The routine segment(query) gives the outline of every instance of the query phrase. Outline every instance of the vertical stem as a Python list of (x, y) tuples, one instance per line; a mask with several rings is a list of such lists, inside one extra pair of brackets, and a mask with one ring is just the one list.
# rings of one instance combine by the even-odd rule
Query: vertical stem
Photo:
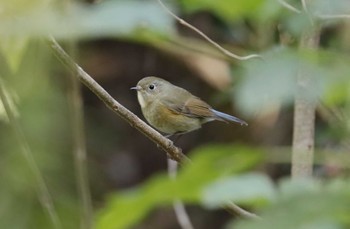
[(58, 216), (54, 206), (52, 198), (49, 192), (48, 188), (35, 160), (32, 153), (31, 149), (23, 132), (19, 122), (15, 116), (8, 100), (8, 96), (5, 91), (5, 88), (2, 81), (0, 79), (0, 99), (14, 131), (16, 137), (19, 143), (22, 153), (28, 164), (36, 180), (38, 189), (38, 197), (41, 204), (43, 208), (47, 213), (52, 223), (54, 229), (58, 229), (62, 228), (61, 222)]
[[(181, 228), (182, 229), (194, 229), (188, 214), (183, 203), (180, 199), (174, 199), (173, 203), (173, 207), (175, 212), (176, 217)], [(170, 178), (171, 179), (175, 180), (176, 178), (178, 165), (177, 162), (172, 160), (173, 159), (168, 158), (167, 160), (168, 164), (168, 174)]]
[[(72, 128), (74, 160), (75, 166), (77, 183), (77, 187), (81, 205), (81, 216), (80, 229), (88, 229), (92, 228), (93, 208), (92, 210), (91, 196), (88, 177), (86, 148), (84, 130), (84, 121), (83, 106), (80, 83), (77, 78), (73, 76), (68, 76), (68, 83), (69, 86), (68, 91), (68, 98), (70, 107), (71, 119), (71, 128)], [(75, 49), (74, 44), (70, 42), (70, 48), (74, 53)]]
[[(80, 205), (80, 229), (91, 229), (93, 226), (93, 212), (90, 189), (89, 184), (87, 164), (87, 158), (85, 137), (84, 130), (84, 123), (83, 104), (80, 85), (79, 80), (75, 77), (75, 73), (71, 72), (72, 73), (68, 73), (68, 100), (70, 108), (71, 126), (73, 141), (73, 152), (74, 158), (75, 172), (77, 184), (77, 188), (79, 197)], [(68, 48), (71, 52), (73, 57), (77, 53), (77, 49), (74, 40), (71, 39), (67, 41)], [(71, 9), (73, 1), (71, 0), (64, 0), (62, 3), (62, 9), (68, 13)]]
[[(293, 138), (292, 153), (292, 178), (298, 178), (311, 177), (312, 173), (314, 152), (315, 113), (316, 101), (308, 96), (309, 93), (312, 89), (314, 83), (311, 75), (301, 64), (297, 79), (297, 92), (295, 97), (294, 114)], [(310, 30), (305, 31), (301, 37), (300, 46), (301, 49), (317, 49), (319, 42), (319, 29), (314, 25), (312, 25)]]

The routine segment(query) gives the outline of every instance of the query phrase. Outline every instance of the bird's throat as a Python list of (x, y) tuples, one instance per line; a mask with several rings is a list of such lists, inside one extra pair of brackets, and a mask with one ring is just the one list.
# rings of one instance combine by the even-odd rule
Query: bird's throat
[(142, 108), (144, 108), (146, 105), (146, 103), (141, 93), (139, 92), (138, 91), (137, 96), (138, 100), (141, 107)]

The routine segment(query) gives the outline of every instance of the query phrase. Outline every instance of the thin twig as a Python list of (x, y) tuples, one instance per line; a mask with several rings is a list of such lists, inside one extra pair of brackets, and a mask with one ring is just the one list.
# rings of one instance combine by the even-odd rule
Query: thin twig
[(246, 60), (254, 58), (261, 58), (262, 60), (262, 56), (257, 54), (253, 54), (245, 56), (240, 56), (229, 51), (221, 46), (216, 42), (211, 39), (201, 31), (197, 28), (193, 26), (175, 14), (166, 7), (161, 0), (158, 0), (159, 3), (167, 13), (173, 17), (181, 24), (187, 27), (192, 30), (198, 34), (202, 37), (219, 50), (226, 55), (232, 58), (240, 60)]
[(288, 3), (283, 0), (277, 0), (281, 5), (290, 10), (296, 13), (300, 14), (301, 12), (301, 10), (300, 10)]
[[(350, 15), (348, 14), (329, 14), (317, 13), (313, 13), (314, 16), (320, 19), (349, 19), (350, 17)], [(279, 3), (286, 8), (294, 12), (299, 14), (303, 12), (300, 10), (288, 3), (283, 0), (277, 0), (278, 4)], [(302, 1), (303, 9), (306, 13), (308, 9), (305, 1)]]
[[(188, 214), (183, 203), (180, 199), (175, 199), (173, 202), (173, 206), (175, 213), (177, 219), (182, 229), (194, 229), (194, 228), (191, 222)], [(168, 174), (170, 178), (171, 179), (175, 180), (176, 179), (177, 171), (177, 162), (170, 159), (168, 159)]]
[(259, 220), (262, 218), (257, 215), (253, 213), (247, 211), (239, 207), (239, 206), (232, 202), (230, 202), (224, 206), (225, 209), (232, 214), (242, 218), (251, 219)]
[(327, 14), (317, 13), (315, 14), (318, 18), (323, 19), (350, 19), (350, 15), (348, 14)]
[(49, 192), (48, 188), (35, 160), (32, 152), (18, 120), (17, 119), (10, 106), (7, 96), (9, 96), (5, 92), (5, 88), (3, 84), (0, 79), (0, 98), (6, 113), (9, 119), (10, 124), (11, 124), (18, 142), (21, 148), (21, 151), (29, 166), (35, 178), (38, 185), (38, 197), (41, 204), (43, 208), (47, 213), (51, 221), (54, 228), (57, 229), (61, 229), (62, 225), (60, 220), (55, 209), (52, 198)]
[[(93, 213), (89, 183), (87, 167), (87, 159), (86, 146), (84, 132), (84, 118), (80, 84), (77, 78), (73, 76), (68, 76), (69, 86), (68, 94), (69, 100), (71, 119), (71, 127), (73, 139), (74, 147), (73, 151), (74, 157), (75, 166), (77, 183), (77, 187), (81, 204), (81, 212), (80, 229), (89, 229), (93, 227)], [(71, 50), (75, 50), (74, 44), (70, 42)]]
[(106, 106), (112, 110), (118, 115), (142, 133), (147, 137), (154, 142), (166, 152), (167, 152), (170, 158), (180, 163), (189, 162), (190, 160), (183, 154), (181, 149), (175, 146), (172, 141), (165, 137), (148, 125), (134, 114), (118, 102), (106, 91), (89, 75), (78, 65), (74, 62), (71, 58), (61, 47), (55, 40), (55, 39), (51, 37), (47, 40), (57, 58), (71, 70), (79, 79), (82, 83), (86, 86), (105, 103)]

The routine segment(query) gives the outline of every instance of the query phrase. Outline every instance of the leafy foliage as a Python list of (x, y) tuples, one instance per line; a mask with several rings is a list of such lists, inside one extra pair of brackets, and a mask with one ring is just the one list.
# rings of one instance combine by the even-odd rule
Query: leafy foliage
[(258, 221), (248, 221), (236, 223), (229, 228), (249, 229), (282, 228), (290, 229), (294, 228), (348, 228), (350, 225), (350, 220), (347, 213), (350, 211), (350, 188), (348, 180), (335, 180), (325, 184), (313, 180), (295, 181), (286, 180), (280, 184), (278, 197), (268, 207), (262, 210), (261, 215), (264, 220)]
[[(114, 195), (107, 200), (108, 205), (100, 212), (97, 218), (97, 228), (101, 229), (120, 228), (126, 228), (140, 220), (155, 206), (167, 205), (171, 204), (174, 199), (179, 198), (189, 203), (202, 203), (217, 207), (226, 201), (234, 199), (239, 202), (244, 202), (249, 198), (250, 203), (271, 197), (272, 193), (271, 185), (265, 176), (259, 175), (253, 175), (240, 177), (232, 176), (237, 173), (249, 169), (258, 162), (261, 157), (258, 150), (240, 146), (214, 145), (201, 147), (192, 153), (193, 163), (187, 165), (181, 169), (176, 180), (171, 180), (164, 174), (154, 177), (138, 188)], [(229, 188), (222, 191), (227, 193), (218, 200), (213, 196), (224, 187)], [(258, 185), (262, 185), (262, 189), (257, 190), (253, 193), (249, 190)], [(217, 179), (222, 179), (222, 182), (216, 183)], [(244, 193), (248, 195), (241, 195)]]
[(312, 52), (303, 50), (297, 51), (283, 47), (278, 47), (267, 52), (264, 56), (264, 60), (251, 61), (244, 64), (242, 80), (236, 90), (234, 96), (238, 105), (248, 114), (253, 114), (260, 110), (262, 110), (272, 104), (278, 104), (289, 105), (293, 102), (296, 91), (296, 77), (298, 72), (302, 67), (308, 71), (308, 75), (313, 79), (314, 84), (307, 93), (307, 97), (311, 100), (319, 99), (320, 98), (328, 103), (340, 103), (347, 93), (346, 86), (350, 83), (347, 73), (350, 69), (346, 62), (348, 61), (348, 57), (341, 54), (322, 50)]

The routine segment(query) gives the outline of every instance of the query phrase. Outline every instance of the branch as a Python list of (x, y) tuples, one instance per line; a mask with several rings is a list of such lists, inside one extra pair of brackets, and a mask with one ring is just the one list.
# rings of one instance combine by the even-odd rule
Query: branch
[(253, 54), (246, 56), (240, 56), (229, 51), (221, 46), (216, 42), (211, 39), (201, 31), (197, 28), (193, 26), (175, 14), (166, 7), (161, 0), (158, 0), (159, 3), (167, 13), (177, 20), (179, 23), (192, 30), (198, 34), (206, 40), (216, 48), (226, 55), (232, 58), (240, 60), (246, 60), (254, 58), (261, 58), (262, 60), (262, 56), (257, 54)]
[(225, 209), (232, 214), (242, 218), (250, 219), (259, 220), (262, 218), (253, 213), (247, 211), (239, 207), (239, 206), (232, 202), (230, 202), (224, 206)]
[[(180, 199), (175, 199), (173, 202), (173, 206), (176, 217), (180, 225), (181, 229), (194, 229), (194, 228), (190, 220), (189, 216), (183, 203)], [(176, 162), (172, 160), (168, 159), (168, 174), (170, 178), (170, 179), (174, 180), (176, 179), (177, 171), (177, 162)]]
[(78, 65), (68, 55), (55, 40), (52, 36), (47, 40), (57, 58), (71, 70), (85, 86), (86, 86), (105, 103), (105, 105), (126, 121), (132, 126), (142, 133), (147, 137), (154, 142), (160, 147), (168, 154), (170, 158), (180, 163), (187, 162), (191, 161), (182, 153), (182, 150), (174, 145), (172, 141), (167, 138), (163, 136), (158, 132), (152, 128), (122, 105), (118, 102), (106, 91), (89, 75)]
[[(350, 19), (350, 15), (348, 14), (333, 14), (315, 13), (315, 11), (312, 15), (320, 19)], [(277, 0), (278, 4), (279, 3), (286, 8), (296, 13), (300, 14), (303, 12), (300, 10), (288, 3), (283, 0)], [(303, 0), (302, 1), (303, 10), (307, 13), (308, 13), (308, 9), (305, 1)]]
[[(293, 139), (292, 148), (292, 178), (300, 178), (311, 177), (312, 173), (314, 156), (314, 143), (315, 121), (316, 100), (309, 97), (308, 92), (312, 91), (312, 88), (315, 83), (307, 69), (300, 63), (300, 67), (296, 82), (297, 92), (295, 96), (294, 109)], [(312, 23), (308, 29), (304, 31), (300, 40), (300, 48), (305, 49), (318, 49), (320, 29)], [(302, 1), (304, 10), (306, 11), (306, 2)]]

